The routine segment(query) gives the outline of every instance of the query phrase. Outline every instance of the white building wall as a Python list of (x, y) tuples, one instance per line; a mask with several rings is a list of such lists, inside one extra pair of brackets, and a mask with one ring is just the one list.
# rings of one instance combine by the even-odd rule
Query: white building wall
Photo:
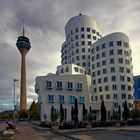
[[(127, 100), (130, 110), (133, 106), (133, 82), (132, 63), (131, 50), (128, 37), (123, 33), (113, 33), (106, 36), (94, 43), (91, 48), (91, 60), (92, 82), (92, 93), (94, 101), (100, 104), (101, 100), (101, 96), (103, 96), (103, 100), (108, 103), (110, 102), (110, 106), (113, 102), (112, 109), (118, 110), (119, 105), (123, 108), (124, 101)], [(119, 79), (122, 75), (124, 77), (124, 81)], [(119, 62), (120, 57), (123, 61), (123, 63), (119, 63)], [(112, 58), (113, 60), (114, 58), (114, 64), (110, 62)], [(121, 45), (120, 46), (116, 43), (120, 43), (117, 41), (121, 41)], [(106, 73), (103, 73), (103, 69), (106, 69)], [(116, 80), (112, 80), (112, 76), (114, 76)], [(121, 85), (125, 86), (125, 89), (122, 89)], [(105, 86), (108, 86), (108, 90), (105, 90)], [(105, 53), (105, 57), (102, 57), (103, 53)], [(131, 87), (131, 89), (127, 89), (129, 85)], [(113, 42), (113, 46), (109, 46), (112, 45), (109, 43)], [(120, 54), (118, 54), (119, 49), (120, 50), (121, 50)], [(104, 80), (104, 78), (107, 78), (107, 81)], [(109, 98), (109, 100), (107, 96), (111, 96)], [(115, 69), (113, 70), (111, 72), (111, 69)], [(105, 64), (103, 64), (104, 62), (105, 60)], [(122, 96), (126, 96), (125, 98)], [(98, 66), (96, 65), (101, 64)], [(119, 70), (122, 69), (121, 71)]]
[[(72, 105), (74, 108), (74, 104), (71, 104), (69, 99), (70, 95), (76, 96), (74, 97), (78, 99), (78, 103), (79, 101), (79, 97), (81, 96), (85, 98), (85, 105), (87, 110), (89, 110), (90, 104), (90, 95), (91, 97), (90, 88), (90, 83), (91, 79), (89, 75), (65, 75), (61, 75), (49, 74), (46, 76), (40, 76), (36, 78), (36, 91), (40, 98), (41, 112), (41, 119), (44, 120), (44, 114), (46, 114), (46, 120), (51, 121), (51, 109), (52, 105), (59, 111), (60, 108), (59, 95), (64, 95), (65, 101), (63, 104), (63, 108), (66, 108), (67, 110), (67, 121), (71, 120), (71, 109)], [(82, 120), (82, 112), (83, 104), (78, 104), (79, 111), (78, 116), (79, 120)], [(56, 89), (56, 81), (62, 81), (63, 83), (63, 89), (61, 90)], [(76, 86), (77, 83), (80, 83), (78, 82), (83, 83), (83, 88), (81, 91), (77, 91)], [(73, 90), (68, 90), (67, 87), (67, 83), (68, 81), (73, 82)], [(47, 89), (46, 86), (46, 81), (48, 81), (48, 80), (52, 81), (52, 89)], [(54, 103), (49, 103), (48, 100), (48, 95), (54, 95)]]

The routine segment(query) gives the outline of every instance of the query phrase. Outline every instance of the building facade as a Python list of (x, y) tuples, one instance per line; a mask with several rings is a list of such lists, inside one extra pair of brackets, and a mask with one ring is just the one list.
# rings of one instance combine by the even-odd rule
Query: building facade
[[(66, 115), (66, 120), (70, 120), (70, 109), (72, 105), (70, 102), (70, 98), (77, 98), (80, 102), (80, 98), (84, 98), (84, 102), (79, 104), (79, 110), (83, 109), (82, 108), (81, 104), (85, 104), (87, 109), (91, 106), (91, 107), (94, 112), (96, 120), (100, 120), (101, 116), (100, 113), (101, 101), (104, 100), (107, 113), (107, 119), (109, 120), (114, 109), (117, 112), (120, 105), (122, 113), (123, 111), (124, 102), (127, 101), (129, 109), (133, 108), (133, 70), (131, 53), (131, 49), (128, 37), (124, 33), (118, 32), (107, 35), (103, 37), (101, 36), (100, 29), (96, 22), (92, 18), (88, 16), (79, 14), (79, 15), (71, 18), (66, 25), (65, 28), (66, 41), (63, 43), (61, 51), (61, 61), (62, 65), (59, 65), (57, 68), (56, 74), (48, 74), (47, 76), (37, 77), (36, 80), (36, 91), (39, 96), (39, 100), (41, 104), (42, 115), (41, 113), (42, 120), (45, 113), (49, 121), (50, 119), (50, 111), (52, 104), (56, 110), (60, 107), (60, 97), (64, 100), (63, 104), (65, 109)], [(46, 81), (52, 81), (53, 88), (48, 89), (46, 86)], [(78, 82), (82, 83), (82, 91), (77, 91), (76, 86)], [(56, 87), (58, 80), (64, 87), (58, 90)], [(70, 90), (66, 87), (71, 83), (73, 88)], [(79, 112), (79, 120), (83, 120), (82, 119), (80, 110)], [(53, 99), (52, 103), (48, 99)], [(69, 97), (73, 95), (75, 97)]]
[(61, 51), (61, 61), (62, 65), (66, 64), (70, 64), (72, 63), (82, 67), (88, 72), (86, 73), (90, 73), (90, 49), (91, 45), (99, 39), (101, 38), (100, 28), (97, 24), (95, 20), (90, 17), (85, 15), (79, 14), (80, 15), (71, 18), (67, 23), (65, 27), (65, 31), (66, 41), (64, 41)]
[(131, 49), (130, 47), (128, 38), (124, 33), (116, 32), (103, 37), (99, 40), (94, 43), (93, 44), (91, 48), (91, 57), (92, 87), (93, 102), (97, 102), (100, 104), (101, 100), (105, 100), (104, 101), (109, 103), (110, 101), (110, 106), (112, 103), (112, 111), (113, 109), (117, 111), (120, 104), (121, 109), (122, 108), (123, 108), (125, 100), (127, 100), (129, 108), (133, 108), (133, 77), (132, 68), (133, 70), (132, 63)]
[(64, 120), (69, 121), (71, 120), (71, 110), (72, 106), (74, 107), (75, 98), (77, 98), (78, 104), (78, 116), (79, 120), (82, 120), (82, 112), (83, 104), (85, 104), (86, 109), (89, 110), (90, 104), (90, 95), (91, 95), (90, 91), (90, 87), (91, 77), (88, 75), (83, 74), (82, 76), (81, 74), (74, 76), (76, 75), (63, 75), (49, 74), (46, 76), (40, 76), (36, 78), (36, 84), (35, 88), (36, 92), (39, 96), (39, 103), (41, 107), (41, 120), (45, 120), (46, 119), (49, 121), (51, 121), (51, 109), (53, 105), (54, 109), (54, 110), (60, 112), (60, 106), (62, 103), (64, 110)]
[(134, 81), (134, 100), (135, 108), (140, 111), (140, 75), (136, 76), (135, 75), (133, 79)]

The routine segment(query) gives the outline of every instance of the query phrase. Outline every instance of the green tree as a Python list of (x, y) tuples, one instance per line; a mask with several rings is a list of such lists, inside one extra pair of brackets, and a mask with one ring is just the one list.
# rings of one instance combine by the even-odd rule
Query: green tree
[(38, 104), (37, 103), (36, 104), (34, 100), (31, 104), (30, 108), (29, 109), (29, 116), (31, 119), (38, 120), (40, 117), (40, 109)]
[(131, 110), (129, 114), (129, 118), (133, 119), (134, 120), (139, 119), (140, 117), (140, 111), (136, 110), (138, 109), (134, 109), (132, 110)]
[(104, 103), (104, 101), (102, 99), (101, 106), (101, 121), (106, 121), (106, 109)]
[(129, 110), (127, 106), (127, 101), (125, 101), (124, 106), (123, 117), (124, 121), (127, 121), (129, 114)]
[(87, 121), (89, 122), (93, 121), (94, 117), (94, 114), (91, 112), (89, 112), (86, 117)]

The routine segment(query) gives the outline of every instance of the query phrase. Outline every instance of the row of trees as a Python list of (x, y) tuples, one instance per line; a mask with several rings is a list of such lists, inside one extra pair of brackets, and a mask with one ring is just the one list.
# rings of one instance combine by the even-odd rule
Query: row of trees
[[(135, 119), (140, 117), (140, 112), (134, 109), (135, 110), (129, 111), (129, 110), (127, 106), (127, 102), (125, 101), (124, 107), (123, 109), (123, 113), (121, 113), (121, 109), (120, 105), (118, 108), (118, 111), (114, 111), (113, 109), (113, 115), (112, 113), (111, 119), (114, 119), (119, 121), (119, 119), (120, 121), (122, 117), (124, 121), (127, 121), (129, 117), (130, 118)], [(58, 112), (54, 111), (54, 107), (52, 105), (51, 112), (51, 121), (54, 122), (58, 119), (59, 116), (60, 118), (60, 123), (64, 121), (64, 109), (62, 104), (60, 104), (60, 112)], [(90, 105), (89, 110), (89, 111), (85, 108), (85, 104), (83, 104), (82, 114), (83, 120), (84, 121), (93, 121), (95, 119), (95, 115), (92, 110)], [(71, 107), (71, 121), (78, 122), (78, 105), (77, 98), (75, 98), (74, 106)], [(106, 108), (104, 104), (104, 101), (102, 100), (100, 109), (101, 111), (101, 121), (106, 121)]]

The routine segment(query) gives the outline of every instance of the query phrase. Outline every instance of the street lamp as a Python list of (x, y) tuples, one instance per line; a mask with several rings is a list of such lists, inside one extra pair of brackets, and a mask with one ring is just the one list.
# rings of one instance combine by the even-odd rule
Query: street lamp
[(16, 110), (15, 98), (16, 94), (15, 96), (15, 85), (18, 80), (19, 79), (14, 79), (14, 119), (13, 117), (15, 123), (15, 108)]

